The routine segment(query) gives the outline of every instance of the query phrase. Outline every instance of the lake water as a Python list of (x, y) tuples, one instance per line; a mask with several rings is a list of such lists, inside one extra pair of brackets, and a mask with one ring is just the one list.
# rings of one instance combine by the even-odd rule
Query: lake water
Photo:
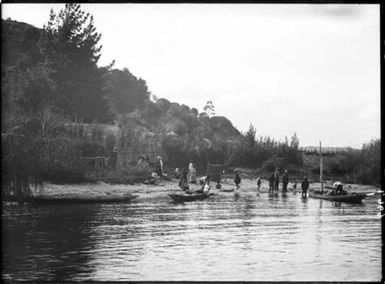
[(376, 195), (365, 199), (362, 204), (337, 204), (329, 201), (313, 199), (301, 199), (300, 194), (288, 193), (286, 197), (281, 194), (272, 197), (265, 193), (258, 194), (250, 189), (237, 194), (221, 192), (202, 201), (174, 204), (166, 194), (161, 198), (148, 198), (144, 195), (129, 204), (99, 205), (63, 205), (32, 207), (2, 206), (2, 253), (3, 259), (2, 278), (17, 280), (79, 281), (86, 280), (186, 280), (289, 281), (379, 281), (381, 277), (381, 220), (375, 215), (379, 212)]

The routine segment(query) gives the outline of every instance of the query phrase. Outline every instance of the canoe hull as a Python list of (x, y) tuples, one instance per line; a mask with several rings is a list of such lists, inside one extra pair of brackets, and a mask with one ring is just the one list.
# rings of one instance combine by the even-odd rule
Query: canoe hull
[(367, 195), (365, 194), (360, 194), (356, 193), (344, 195), (331, 195), (314, 193), (310, 192), (309, 195), (309, 197), (317, 199), (322, 199), (337, 202), (356, 203), (361, 203), (363, 199), (367, 197)]
[(233, 192), (236, 190), (232, 189), (224, 189), (219, 191), (223, 192)]
[(199, 194), (187, 195), (173, 194), (169, 194), (169, 195), (173, 200), (175, 202), (186, 202), (198, 200), (203, 200), (209, 197), (209, 195), (205, 194)]
[(4, 201), (19, 202), (27, 202), (33, 204), (39, 205), (60, 204), (75, 204), (110, 203), (125, 203), (130, 201), (138, 197), (134, 195), (125, 195), (121, 196), (115, 195), (117, 196), (111, 195), (113, 196), (105, 196), (83, 197), (73, 197), (51, 196), (37, 196), (25, 198), (5, 198)]

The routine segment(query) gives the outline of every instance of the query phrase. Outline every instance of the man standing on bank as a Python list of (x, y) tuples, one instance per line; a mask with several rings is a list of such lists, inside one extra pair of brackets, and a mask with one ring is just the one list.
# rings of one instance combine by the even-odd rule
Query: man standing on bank
[(239, 190), (240, 188), (241, 179), (237, 171), (235, 174), (235, 176), (234, 181), (236, 185), (236, 189)]
[(269, 193), (272, 192), (273, 192), (274, 186), (274, 181), (275, 175), (274, 177), (274, 173), (273, 171), (269, 179)]
[(163, 177), (164, 173), (163, 168), (163, 162), (161, 157), (159, 156), (158, 155), (157, 160), (155, 166), (155, 170), (156, 174), (160, 177)]
[(262, 177), (259, 177), (257, 181), (257, 190), (260, 191)]
[(307, 191), (309, 187), (309, 182), (306, 176), (305, 176), (304, 180), (303, 180), (301, 185), (302, 191), (302, 197), (306, 198), (307, 196)]
[(282, 182), (283, 186), (282, 192), (286, 192), (287, 190), (287, 186), (289, 182), (289, 179), (287, 169), (286, 171), (285, 169), (284, 174), (282, 178)]

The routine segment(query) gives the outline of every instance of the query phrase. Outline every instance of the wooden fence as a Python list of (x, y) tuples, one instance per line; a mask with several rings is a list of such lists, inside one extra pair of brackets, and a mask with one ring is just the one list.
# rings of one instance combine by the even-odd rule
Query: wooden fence
[(123, 167), (136, 165), (139, 159), (142, 154), (149, 162), (150, 166), (152, 166), (155, 164), (157, 156), (163, 156), (164, 155), (162, 151), (138, 151), (133, 150), (129, 151), (118, 151), (118, 157), (117, 166), (119, 167)]
[(80, 157), (81, 164), (87, 166), (89, 170), (93, 171), (96, 175), (97, 176), (98, 176), (105, 171), (104, 170), (108, 167), (109, 161), (110, 158), (105, 156), (98, 156), (94, 157)]

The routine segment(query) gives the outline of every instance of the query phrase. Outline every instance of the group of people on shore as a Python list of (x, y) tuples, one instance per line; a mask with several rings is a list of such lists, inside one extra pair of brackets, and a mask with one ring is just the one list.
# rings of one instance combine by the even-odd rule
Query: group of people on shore
[[(269, 182), (269, 193), (271, 192), (278, 191), (280, 182), (280, 177), (278, 169), (277, 169), (270, 175)], [(282, 192), (287, 192), (289, 182), (289, 178), (287, 170), (285, 170), (283, 175), (282, 176)], [(302, 197), (306, 197), (307, 196), (307, 192), (309, 188), (309, 182), (307, 177), (305, 176), (301, 184), (302, 193)], [(235, 173), (234, 182), (238, 191), (240, 188), (241, 179), (238, 172)], [(257, 189), (259, 192), (261, 185), (262, 181), (262, 177), (258, 177), (257, 180)], [(297, 184), (296, 180), (293, 184), (293, 190), (296, 191), (297, 185)]]
[[(270, 176), (269, 181), (269, 192), (271, 192), (278, 191), (280, 182), (280, 178), (279, 171), (277, 168)], [(307, 177), (305, 176), (301, 183), (302, 194), (302, 198), (307, 196), (307, 192), (309, 188), (309, 182)], [(287, 170), (285, 170), (283, 175), (282, 176), (282, 192), (287, 192), (287, 188), (289, 183), (289, 178)], [(297, 181), (293, 181), (293, 190), (296, 191), (297, 187)]]
[[(187, 168), (180, 169), (176, 168), (174, 172), (174, 177), (179, 179), (179, 187), (184, 191), (188, 192), (190, 188), (190, 184), (197, 184), (196, 167), (195, 163), (190, 162)], [(282, 192), (284, 193), (288, 191), (289, 178), (288, 171), (285, 169), (281, 178), (278, 168), (273, 172), (272, 172), (268, 180), (269, 182), (269, 193), (277, 192), (281, 181), (282, 183)], [(162, 157), (158, 156), (155, 165), (155, 170), (153, 179), (166, 177), (165, 176)], [(208, 174), (199, 180), (201, 187), (197, 192), (209, 192), (211, 188), (210, 183), (210, 175)], [(141, 155), (137, 164), (137, 169), (143, 171), (149, 171), (149, 158)], [(309, 182), (307, 177), (305, 176), (301, 183), (302, 197), (307, 197), (307, 192), (309, 188)], [(235, 172), (234, 179), (236, 190), (240, 190), (241, 178), (238, 172)], [(257, 179), (257, 188), (259, 192), (262, 182), (262, 176)], [(293, 190), (296, 191), (297, 187), (297, 181), (293, 181)], [(220, 182), (218, 179), (216, 187), (221, 188)]]
[[(150, 160), (148, 154), (147, 156), (141, 155), (139, 158), (138, 163), (137, 161), (136, 169), (140, 171), (146, 172), (150, 171)], [(155, 170), (154, 172), (160, 177), (166, 176), (165, 175), (163, 164), (163, 161), (161, 156), (157, 156), (157, 158), (155, 164)]]
[[(184, 168), (181, 172), (178, 167), (175, 171), (175, 177), (179, 177), (179, 187), (184, 191), (188, 192), (190, 188), (189, 183), (197, 184), (196, 171), (195, 164), (191, 162), (188, 167), (188, 171)], [(277, 168), (270, 176), (269, 181), (269, 192), (273, 193), (274, 191), (278, 191), (280, 182), (280, 178), (282, 181), (282, 191), (283, 193), (287, 192), (288, 188), (289, 180), (289, 176), (287, 170), (285, 170), (281, 178)], [(208, 175), (201, 178), (199, 181), (201, 185), (201, 189), (196, 192), (207, 192), (211, 189), (210, 182), (210, 176)], [(305, 176), (301, 183), (302, 197), (307, 197), (307, 192), (309, 188), (309, 182), (307, 177)], [(238, 172), (235, 172), (234, 179), (235, 186), (237, 191), (240, 190), (241, 178)], [(262, 182), (262, 176), (257, 179), (257, 189), (259, 192)], [(295, 192), (297, 187), (297, 183), (295, 180), (293, 183), (293, 189)], [(216, 188), (217, 186), (218, 190), (221, 186), (218, 180)]]
[(151, 184), (155, 184), (157, 180), (168, 177), (164, 170), (164, 166), (163, 161), (161, 156), (157, 156), (154, 170), (150, 170), (150, 160), (148, 154), (147, 156), (141, 155), (139, 158), (138, 163), (137, 161), (136, 169), (141, 172), (145, 172), (149, 173), (149, 178), (148, 176), (147, 182)]
[[(278, 191), (279, 187), (280, 179), (279, 170), (277, 169), (270, 175), (269, 182), (269, 192)], [(283, 175), (282, 178), (282, 192), (286, 192), (287, 191), (287, 187), (289, 182), (289, 178), (287, 170), (285, 170)], [(296, 188), (296, 183), (295, 186)]]
[[(279, 171), (277, 168), (270, 176), (269, 181), (269, 192), (271, 192), (278, 191), (280, 182), (280, 178)], [(289, 178), (287, 170), (285, 170), (283, 175), (282, 176), (282, 192), (287, 192), (289, 182)], [(307, 192), (309, 188), (309, 182), (307, 177), (305, 176), (301, 183), (302, 194), (302, 198), (307, 196)], [(293, 190), (296, 191), (297, 187), (297, 181), (293, 181)]]

